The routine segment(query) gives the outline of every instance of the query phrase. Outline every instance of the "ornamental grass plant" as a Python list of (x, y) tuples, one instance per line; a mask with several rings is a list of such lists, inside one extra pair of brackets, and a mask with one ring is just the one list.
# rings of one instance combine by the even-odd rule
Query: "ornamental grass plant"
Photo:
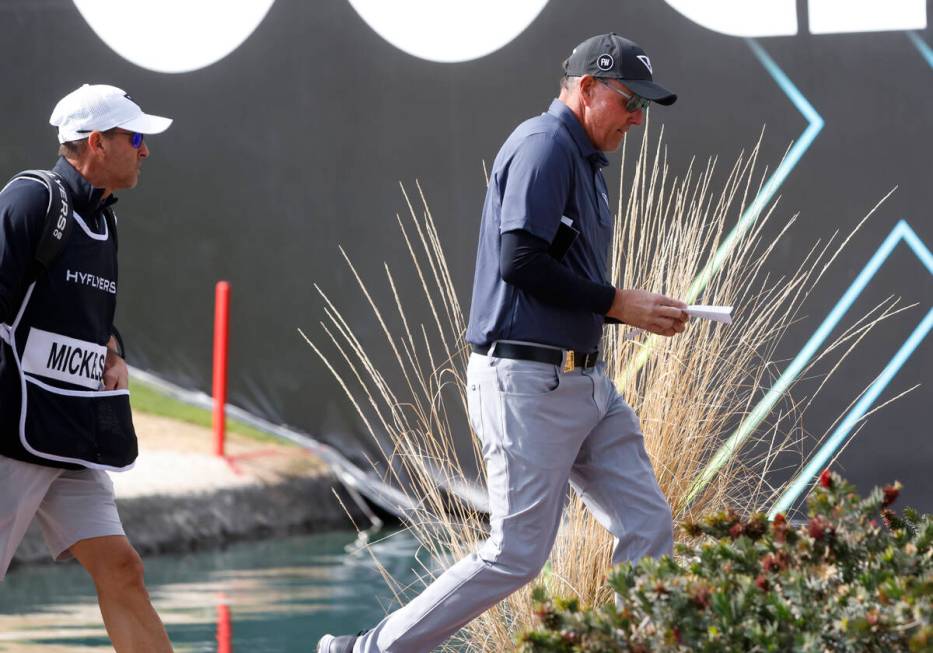
[(541, 587), (534, 592), (539, 628), (520, 636), (520, 650), (529, 653), (747, 653), (771, 651), (793, 653), (868, 653), (927, 652), (933, 650), (933, 517), (908, 509), (900, 517), (890, 507), (902, 488), (897, 484), (875, 489), (867, 498), (860, 498), (852, 485), (826, 470), (808, 501), (809, 519), (794, 527), (779, 512), (771, 522), (763, 512), (744, 517), (729, 509), (684, 524), (685, 543), (679, 544), (676, 557), (621, 564), (609, 577), (609, 585), (620, 595), (622, 608), (581, 609), (579, 599), (550, 599)]
[[(783, 363), (773, 358), (782, 336), (800, 317), (801, 304), (852, 235), (815, 244), (778, 279), (764, 272), (782, 237), (794, 228), (795, 216), (772, 225), (776, 205), (755, 201), (768, 174), (755, 172), (760, 142), (748, 153), (741, 153), (726, 175), (718, 177), (716, 160), (690, 165), (684, 175), (673, 177), (660, 138), (652, 138), (646, 128), (631, 171), (623, 167), (611, 271), (614, 285), (660, 292), (694, 303), (736, 306), (731, 327), (694, 320), (683, 334), (667, 340), (619, 327), (609, 327), (602, 346), (610, 373), (640, 418), (646, 446), (676, 521), (730, 505), (742, 515), (767, 509), (784, 488), (773, 481), (774, 469), (788, 454), (799, 467), (814, 444), (802, 430), (800, 418), (839, 363), (877, 322), (901, 310), (894, 299), (877, 306), (823, 348), (798, 377), (813, 373), (816, 365), (824, 366), (822, 385), (807, 397), (790, 398), (795, 384), (774, 385)], [(465, 315), (457, 297), (469, 289), (455, 287), (435, 223), (419, 184), (417, 203), (403, 190), (409, 213), (396, 217), (420, 286), (419, 313), (431, 316), (426, 322), (409, 319), (412, 304), (387, 264), (384, 283), (362, 278), (348, 253), (340, 248), (381, 333), (381, 343), (365, 342), (356, 334), (364, 325), (349, 324), (338, 305), (316, 284), (324, 303), (323, 337), (304, 337), (340, 385), (385, 459), (373, 465), (384, 480), (407, 494), (404, 524), (426, 552), (422, 577), (425, 584), (452, 562), (474, 551), (488, 534), (483, 491), (462, 491), (486, 487), (482, 469), (473, 472), (481, 451), (474, 436), (472, 457), (460, 454), (453, 434), (469, 432), (464, 383), (468, 350), (464, 341)], [(540, 584), (551, 594), (573, 597), (582, 607), (612, 604), (613, 590), (606, 582), (613, 542), (573, 496)], [(499, 653), (513, 648), (516, 636), (534, 626), (532, 590), (527, 586), (468, 624), (450, 644), (453, 650)], [(383, 575), (400, 603), (423, 587), (402, 587), (383, 569)], [(377, 366), (374, 346), (388, 350), (390, 365)]]

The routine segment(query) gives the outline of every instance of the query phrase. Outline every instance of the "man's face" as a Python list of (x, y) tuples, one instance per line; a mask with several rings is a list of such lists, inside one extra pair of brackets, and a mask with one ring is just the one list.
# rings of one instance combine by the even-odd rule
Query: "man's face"
[(134, 138), (133, 133), (118, 128), (103, 135), (100, 163), (100, 171), (103, 182), (102, 186), (108, 188), (112, 191), (131, 188), (137, 186), (142, 161), (149, 156), (148, 147), (144, 141), (140, 141), (138, 149), (133, 146)]
[(589, 78), (587, 110), (584, 119), (584, 127), (594, 146), (601, 151), (608, 152), (617, 150), (630, 126), (642, 125), (645, 113), (641, 108), (630, 112), (626, 107), (629, 100), (618, 91), (633, 97), (633, 92), (617, 79), (600, 80)]

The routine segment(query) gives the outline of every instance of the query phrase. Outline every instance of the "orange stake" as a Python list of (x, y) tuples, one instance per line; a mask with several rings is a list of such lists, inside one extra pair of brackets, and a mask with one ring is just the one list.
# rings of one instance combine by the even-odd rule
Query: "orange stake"
[(227, 368), (229, 321), (229, 307), (230, 287), (228, 282), (220, 281), (216, 285), (215, 298), (214, 346), (213, 357), (213, 396), (214, 400), (213, 417), (213, 427), (215, 438), (215, 453), (219, 456), (225, 456), (225, 406), (227, 398)]
[(217, 653), (233, 653), (232, 640), (232, 630), (231, 615), (229, 606), (225, 604), (221, 604), (217, 606), (217, 628), (216, 632), (217, 646)]

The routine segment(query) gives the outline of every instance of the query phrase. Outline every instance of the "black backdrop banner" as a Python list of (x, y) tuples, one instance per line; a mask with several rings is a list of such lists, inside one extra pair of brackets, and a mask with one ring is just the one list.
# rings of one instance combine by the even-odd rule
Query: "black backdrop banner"
[[(512, 36), (486, 53), (457, 23), (425, 25), (439, 54), (415, 56), (379, 35), (377, 21), (347, 0), (268, 0), (254, 3), (257, 24), (213, 63), (183, 59), (236, 22), (231, 15), (218, 15), (192, 34), (158, 30), (146, 16), (120, 15), (123, 2), (108, 3), (117, 20), (92, 26), (88, 0), (7, 0), (0, 5), (3, 93), (0, 97), (0, 168), (8, 173), (54, 163), (57, 141), (47, 119), (56, 100), (83, 83), (109, 83), (123, 88), (149, 112), (176, 119), (169, 132), (146, 139), (152, 149), (138, 188), (121, 193), (121, 287), (118, 319), (132, 363), (188, 387), (210, 391), (213, 286), (221, 278), (232, 283), (230, 401), (272, 421), (286, 423), (331, 442), (350, 455), (372, 449), (351, 405), (296, 329), (319, 335), (323, 309), (314, 282), (340, 301), (361, 340), (379, 343), (381, 335), (337, 247), (341, 244), (365, 277), (381, 279), (386, 260), (405, 284), (415, 285), (395, 216), (407, 210), (398, 184), (419, 181), (428, 198), (463, 307), (468, 305), (475, 245), (485, 185), (484, 168), (515, 124), (545, 109), (558, 90), (561, 62), (585, 36), (612, 30), (638, 41), (650, 54), (656, 78), (679, 94), (677, 105), (652, 110), (652, 122), (662, 125), (674, 172), (685, 170), (691, 156), (729, 160), (754, 144), (766, 124), (761, 159), (776, 167), (791, 144), (777, 191), (780, 215), (800, 214), (800, 224), (774, 254), (774, 272), (795, 264), (814, 241), (849, 231), (891, 188), (898, 188), (828, 272), (778, 352), (787, 362), (805, 348), (831, 311), (852, 306), (831, 332), (837, 335), (870, 307), (892, 295), (916, 306), (877, 328), (847, 361), (807, 415), (807, 431), (822, 435), (877, 376), (889, 372), (863, 407), (870, 410), (919, 383), (919, 388), (872, 416), (840, 456), (836, 465), (863, 488), (897, 479), (905, 483), (905, 501), (927, 511), (933, 509), (933, 397), (931, 393), (933, 277), (933, 164), (933, 69), (928, 28), (816, 34), (819, 1), (773, 4), (793, 8), (796, 21), (748, 19), (747, 38), (707, 29), (661, 0), (530, 1)], [(442, 52), (445, 42), (477, 47), (463, 55)], [(125, 42), (145, 43), (146, 55), (126, 54)], [(606, 176), (618, 190), (618, 155)], [(165, 72), (159, 57), (185, 72)], [(782, 35), (766, 36), (762, 22)]]

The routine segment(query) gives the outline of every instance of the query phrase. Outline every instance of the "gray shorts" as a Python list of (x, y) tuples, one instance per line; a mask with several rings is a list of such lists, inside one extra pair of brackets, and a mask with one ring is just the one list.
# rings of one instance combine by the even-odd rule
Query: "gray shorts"
[(74, 471), (36, 465), (0, 456), (0, 581), (4, 577), (15, 552), (33, 519), (37, 517), (45, 540), (53, 560), (66, 560), (72, 557), (69, 548), (81, 540), (95, 537), (125, 534), (116, 507), (112, 481), (105, 471), (85, 469)]

